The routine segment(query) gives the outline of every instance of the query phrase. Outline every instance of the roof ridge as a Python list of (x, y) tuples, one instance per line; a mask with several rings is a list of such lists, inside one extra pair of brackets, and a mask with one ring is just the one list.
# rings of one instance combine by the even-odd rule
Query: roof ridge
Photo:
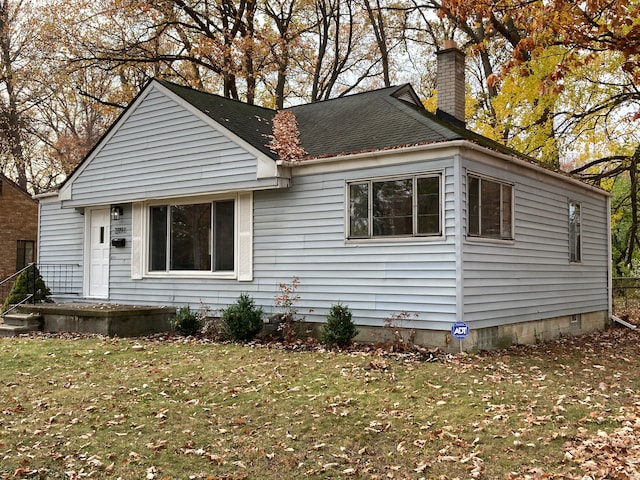
[(308, 102), (284, 108), (284, 110), (289, 110), (299, 108), (303, 108), (307, 106), (322, 104), (329, 102), (333, 102), (364, 95), (379, 94), (387, 90), (392, 90), (396, 91), (400, 89), (405, 87), (409, 83), (405, 83), (400, 85), (393, 85), (379, 88), (371, 90), (361, 91), (342, 96), (339, 96), (313, 102)]
[(174, 89), (177, 88), (186, 90), (211, 97), (215, 97), (224, 101), (241, 104), (244, 107), (251, 107), (264, 110), (271, 112), (275, 112), (275, 109), (254, 104), (250, 104), (245, 101), (228, 97), (189, 86), (180, 84), (163, 79), (155, 78), (153, 80), (168, 88), (178, 94)]

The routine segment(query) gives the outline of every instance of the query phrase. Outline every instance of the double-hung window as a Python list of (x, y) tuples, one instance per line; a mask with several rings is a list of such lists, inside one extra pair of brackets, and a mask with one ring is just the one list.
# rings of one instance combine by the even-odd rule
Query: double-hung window
[(581, 204), (570, 200), (568, 207), (569, 207), (569, 261), (572, 263), (577, 263), (581, 262)]
[(513, 235), (512, 219), (513, 215), (513, 185), (473, 175), (468, 175), (468, 236), (473, 237), (506, 240), (513, 240)]
[(235, 203), (232, 199), (202, 203), (165, 205), (152, 205), (149, 210), (149, 248), (148, 267), (150, 272), (190, 271), (195, 272), (228, 272), (234, 270), (235, 223)]
[(349, 208), (348, 239), (361, 239), (387, 237), (441, 236), (442, 229), (441, 174), (431, 174), (394, 178), (358, 181), (348, 184), (348, 204)]

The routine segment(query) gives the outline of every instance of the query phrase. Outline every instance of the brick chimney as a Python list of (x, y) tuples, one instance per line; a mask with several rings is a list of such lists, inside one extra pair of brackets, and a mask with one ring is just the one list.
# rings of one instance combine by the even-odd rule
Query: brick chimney
[(457, 46), (453, 39), (449, 39), (444, 41), (444, 49), (437, 52), (437, 114), (442, 117), (465, 125), (465, 55)]

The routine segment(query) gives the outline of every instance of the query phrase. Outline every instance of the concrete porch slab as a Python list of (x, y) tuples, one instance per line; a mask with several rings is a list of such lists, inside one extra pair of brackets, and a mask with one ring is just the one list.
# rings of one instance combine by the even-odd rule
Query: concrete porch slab
[(167, 307), (81, 302), (74, 302), (70, 303), (50, 303), (21, 306), (19, 311), (41, 315), (44, 319), (43, 332), (69, 332), (94, 333), (109, 336), (128, 337), (144, 335), (171, 330), (171, 320), (177, 310), (173, 307)]

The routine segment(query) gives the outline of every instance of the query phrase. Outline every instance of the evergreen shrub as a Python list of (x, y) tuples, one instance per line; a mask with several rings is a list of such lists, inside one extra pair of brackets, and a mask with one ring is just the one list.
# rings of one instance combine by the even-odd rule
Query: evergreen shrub
[(239, 296), (236, 302), (222, 311), (220, 322), (220, 330), (226, 337), (233, 341), (250, 341), (260, 332), (263, 326), (263, 322), (262, 317), (264, 313), (262, 307), (256, 306), (253, 299), (248, 294), (244, 293)]
[(190, 336), (197, 335), (200, 331), (202, 327), (202, 321), (198, 313), (191, 310), (189, 306), (182, 306), (177, 312), (173, 319), (172, 324), (175, 331), (179, 334), (185, 336)]
[(320, 335), (320, 342), (329, 347), (336, 346), (341, 348), (349, 345), (358, 332), (352, 320), (352, 314), (350, 309), (346, 306), (339, 303), (331, 306), (330, 310), (327, 316), (327, 323), (323, 325)]

